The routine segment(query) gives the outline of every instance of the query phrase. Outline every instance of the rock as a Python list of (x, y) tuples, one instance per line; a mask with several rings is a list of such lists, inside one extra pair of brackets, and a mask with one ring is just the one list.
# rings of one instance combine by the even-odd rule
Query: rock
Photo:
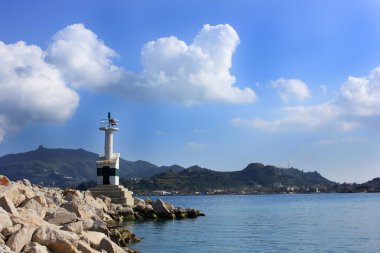
[(18, 210), (19, 216), (12, 216), (10, 217), (13, 223), (13, 224), (30, 225), (37, 228), (38, 227), (40, 227), (44, 222), (43, 220), (34, 210), (30, 209), (18, 208)]
[(120, 246), (122, 247), (126, 247), (128, 245), (126, 244), (139, 242), (142, 241), (138, 238), (137, 238), (135, 234), (131, 233), (128, 229), (121, 227), (115, 227), (117, 228), (112, 228), (110, 231), (110, 237), (112, 241), (116, 243)]
[(143, 204), (145, 207), (145, 201), (143, 199), (135, 197), (134, 200), (134, 205), (136, 205)]
[(0, 231), (1, 231), (5, 228), (12, 226), (12, 222), (7, 212), (1, 207), (0, 208)]
[(41, 194), (37, 194), (39, 195), (34, 196), (32, 199), (36, 200), (42, 207), (47, 207), (47, 204), (45, 196)]
[(83, 230), (90, 230), (94, 225), (94, 220), (90, 219), (85, 219), (83, 222)]
[(68, 210), (65, 209), (60, 207), (56, 207), (58, 208), (52, 209), (53, 208), (48, 209), (46, 214), (44, 218), (44, 220), (50, 223), (57, 225), (62, 225), (67, 223), (71, 223), (78, 220), (78, 218), (76, 214), (68, 211)]
[(141, 203), (139, 203), (133, 207), (133, 211), (138, 212), (144, 212), (145, 208), (145, 204)]
[(29, 242), (31, 243), (27, 244), (23, 250), (23, 253), (52, 253), (47, 247), (35, 242)]
[[(80, 218), (85, 219), (89, 219), (93, 218), (96, 219), (100, 219), (100, 217), (99, 217), (91, 206), (85, 203), (82, 203), (78, 200), (74, 200), (72, 201), (71, 201), (62, 205), (62, 207), (69, 211), (70, 212), (74, 213)], [(103, 212), (103, 210), (101, 207), (101, 211)]]
[(35, 199), (37, 197), (32, 197), (34, 198), (26, 199), (20, 206), (20, 207), (28, 209), (32, 209), (35, 210), (38, 215), (42, 218), (44, 218), (46, 213), (46, 208), (44, 207)]
[(22, 184), (21, 184), (14, 183), (7, 186), (0, 187), (0, 196), (5, 196), (13, 203), (15, 207), (17, 207), (27, 198), (31, 198), (35, 195), (33, 191), (28, 187)]
[(81, 251), (83, 253), (98, 253), (100, 252), (90, 247), (91, 246), (81, 241), (78, 243), (78, 247), (77, 247), (79, 251)]
[(0, 207), (1, 207), (6, 211), (9, 213), (10, 213), (15, 216), (19, 216), (18, 212), (15, 207), (13, 203), (5, 196), (4, 196), (0, 198)]
[(55, 253), (76, 253), (76, 247), (78, 246), (79, 236), (74, 233), (69, 232), (60, 230), (52, 225), (44, 225), (35, 231), (32, 237), (33, 241), (46, 246)]
[(119, 246), (110, 239), (106, 237), (104, 237), (101, 241), (99, 245), (99, 248), (103, 250), (107, 251), (107, 253), (125, 253), (125, 250)]
[(84, 238), (89, 241), (91, 247), (99, 250), (100, 249), (99, 247), (100, 243), (103, 238), (106, 238), (106, 235), (102, 233), (93, 231), (83, 231), (82, 234)]
[(122, 207), (116, 210), (117, 214), (121, 215), (122, 216), (126, 216), (133, 215), (134, 213), (133, 209), (130, 207)]
[(0, 247), (0, 253), (14, 253), (9, 247), (4, 244), (1, 244)]
[(25, 186), (29, 187), (33, 187), (32, 186), (29, 180), (25, 179), (22, 179), (22, 182)]
[(6, 243), (7, 246), (16, 253), (19, 253), (24, 247), (26, 245), (30, 242), (33, 234), (36, 229), (35, 227), (29, 225), (25, 225), (27, 226), (24, 226), (18, 231), (10, 236)]
[(155, 213), (161, 218), (171, 218), (171, 213), (167, 207), (166, 208), (165, 202), (164, 202), (160, 199), (159, 199), (154, 202), (153, 202), (152, 206)]
[(20, 224), (16, 224), (16, 225), (3, 228), (1, 231), (1, 233), (3, 236), (7, 238), (8, 237), (13, 234), (14, 234), (22, 228), (22, 225)]
[(6, 176), (2, 175), (0, 175), (0, 185), (8, 186), (11, 182)]
[(103, 233), (108, 236), (109, 236), (110, 231), (108, 230), (107, 226), (104, 222), (100, 221), (97, 221), (97, 220), (93, 222), (91, 227), (87, 228), (87, 230), (99, 232)]
[(186, 209), (179, 207), (178, 207), (174, 210), (174, 214), (176, 215), (176, 218), (183, 219), (181, 218), (185, 218), (187, 217), (187, 213)]
[(96, 198), (100, 198), (104, 203), (108, 208), (110, 206), (112, 201), (110, 200), (112, 199), (106, 196), (102, 195)]
[(76, 221), (78, 222), (67, 223), (69, 224), (64, 224), (61, 229), (65, 231), (68, 231), (73, 232), (77, 234), (80, 234), (83, 230), (83, 221)]

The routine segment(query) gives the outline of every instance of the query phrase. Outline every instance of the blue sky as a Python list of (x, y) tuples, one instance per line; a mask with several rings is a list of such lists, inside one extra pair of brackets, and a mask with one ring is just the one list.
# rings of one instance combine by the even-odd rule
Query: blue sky
[(115, 149), (127, 160), (145, 160), (158, 165), (178, 164), (184, 166), (198, 165), (216, 170), (240, 170), (252, 161), (284, 167), (292, 166), (307, 171), (318, 171), (327, 178), (340, 182), (362, 182), (380, 176), (380, 24), (380, 5), (378, 1), (120, 1), (23, 1), (1, 2), (0, 10), (0, 154), (23, 152), (34, 149), (41, 144), (47, 147), (82, 148), (98, 153), (102, 152), (103, 136), (98, 129), (98, 121), (110, 111), (120, 120), (120, 130), (115, 137)]

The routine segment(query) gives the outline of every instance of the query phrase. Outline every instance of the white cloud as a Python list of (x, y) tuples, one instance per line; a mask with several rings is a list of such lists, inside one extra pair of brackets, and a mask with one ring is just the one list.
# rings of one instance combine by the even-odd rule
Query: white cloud
[(271, 86), (277, 90), (278, 95), (284, 102), (288, 102), (290, 99), (303, 100), (310, 98), (310, 92), (308, 87), (302, 80), (296, 79), (290, 79), (280, 78), (276, 80), (271, 82)]
[(187, 144), (186, 142), (185, 149), (192, 150), (199, 150), (203, 149), (207, 147), (207, 144), (203, 143), (192, 142), (188, 142)]
[(76, 88), (81, 87), (93, 90), (99, 90), (113, 92), (134, 99), (154, 100), (158, 101), (179, 103), (188, 106), (210, 101), (218, 101), (234, 103), (250, 103), (255, 101), (257, 94), (250, 88), (239, 88), (235, 86), (235, 78), (229, 71), (232, 65), (232, 55), (240, 41), (237, 32), (229, 25), (204, 25), (191, 44), (185, 42), (173, 36), (160, 38), (154, 41), (149, 42), (144, 45), (141, 52), (143, 71), (139, 73), (130, 72), (114, 65), (111, 59), (117, 55), (115, 51), (108, 47), (91, 31), (80, 24), (74, 24), (63, 29), (54, 35), (52, 44), (48, 48), (46, 55), (46, 60), (61, 70), (67, 81)]
[(49, 46), (46, 52), (46, 60), (57, 67), (64, 75), (66, 80), (74, 87), (84, 87), (96, 89), (109, 86), (108, 85), (117, 83), (121, 78), (123, 73), (122, 69), (112, 64), (112, 58), (117, 56), (116, 52), (107, 46), (90, 30), (85, 28), (83, 24), (73, 24), (56, 33), (53, 37), (53, 41)]
[(354, 77), (350, 76), (347, 81), (343, 84), (338, 102), (341, 106), (346, 108), (346, 110), (353, 114), (357, 116), (367, 116), (380, 115), (380, 66), (372, 71), (368, 77)]
[(133, 73), (115, 65), (112, 60), (119, 55), (82, 24), (74, 24), (66, 27), (54, 35), (51, 42), (45, 52), (37, 46), (19, 42), (7, 45), (0, 41), (0, 143), (3, 139), (5, 134), (37, 122), (63, 122), (71, 116), (79, 104), (79, 96), (72, 88), (82, 88), (98, 91), (109, 91), (129, 97), (140, 99), (152, 99), (168, 102), (176, 102), (186, 105), (191, 105), (211, 101), (218, 101), (236, 103), (252, 103), (257, 97), (252, 89), (246, 88), (241, 89), (235, 86), (235, 78), (230, 72), (232, 56), (236, 47), (239, 43), (239, 38), (235, 30), (229, 25), (205, 25), (195, 38), (193, 42), (189, 45), (173, 36), (163, 38), (146, 43), (142, 50), (142, 62), (144, 69), (141, 73)]
[(67, 86), (60, 72), (53, 66), (46, 63), (44, 59), (45, 53), (39, 47), (32, 45), (28, 45), (21, 41), (14, 44), (6, 44), (0, 41), (0, 142), (6, 133), (12, 132), (30, 124), (39, 122), (58, 123), (63, 122), (69, 118), (77, 107), (79, 102), (79, 98), (78, 94)]
[(212, 26), (206, 24), (194, 39), (193, 43), (189, 45), (173, 36), (162, 38), (146, 43), (142, 50), (142, 63), (145, 70), (141, 73), (137, 74), (131, 73), (127, 73), (121, 87), (127, 95), (137, 96), (162, 101), (167, 101), (180, 103), (188, 106), (209, 101), (218, 101), (236, 103), (250, 103), (255, 101), (256, 97), (255, 92), (249, 88), (245, 88), (241, 89), (235, 86), (235, 78), (230, 72), (232, 56), (236, 47), (239, 43), (239, 38), (236, 32), (229, 24)]
[(315, 106), (282, 107), (279, 114), (283, 116), (278, 119), (274, 120), (268, 120), (257, 118), (250, 120), (238, 118), (233, 119), (231, 123), (235, 125), (243, 125), (253, 127), (265, 131), (279, 132), (280, 131), (289, 131), (308, 132), (312, 131), (338, 129), (342, 131), (348, 131), (358, 127), (358, 123), (336, 118), (341, 114), (339, 107), (338, 109), (333, 103), (326, 103)]
[(267, 131), (320, 131), (329, 130), (350, 131), (364, 125), (368, 124), (372, 118), (378, 118), (380, 115), (380, 66), (372, 71), (368, 77), (348, 77), (347, 81), (343, 83), (340, 90), (340, 94), (335, 100), (321, 104), (312, 106), (302, 106), (284, 107), (280, 109), (280, 117), (274, 120), (268, 120), (259, 118), (247, 119), (236, 118), (231, 121), (234, 125), (244, 125)]

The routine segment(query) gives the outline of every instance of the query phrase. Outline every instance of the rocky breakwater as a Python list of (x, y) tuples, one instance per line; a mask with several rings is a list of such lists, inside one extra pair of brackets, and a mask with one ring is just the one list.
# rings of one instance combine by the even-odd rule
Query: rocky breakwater
[(202, 215), (198, 210), (175, 207), (159, 199), (155, 201), (134, 198), (134, 206), (112, 203), (110, 198), (103, 196), (95, 199), (89, 191), (82, 192), (77, 190), (64, 190), (57, 188), (47, 188), (32, 184), (26, 179), (12, 183), (6, 176), (0, 176), (0, 252), (55, 253), (68, 253), (75, 252), (92, 253), (101, 252), (114, 253), (137, 252), (128, 248), (128, 244), (140, 241), (134, 234), (122, 227), (121, 223), (127, 220), (156, 219), (192, 218)]

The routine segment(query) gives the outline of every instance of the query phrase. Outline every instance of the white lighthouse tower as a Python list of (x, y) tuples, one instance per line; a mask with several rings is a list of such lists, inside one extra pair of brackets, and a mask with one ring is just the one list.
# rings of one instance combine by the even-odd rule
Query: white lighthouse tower
[(108, 118), (100, 120), (100, 125), (99, 130), (104, 131), (105, 135), (104, 154), (101, 154), (98, 161), (96, 162), (97, 166), (97, 185), (119, 185), (119, 161), (120, 153), (113, 153), (113, 132), (117, 131), (119, 130), (118, 125), (118, 120), (111, 117), (110, 111), (108, 114)]
[(107, 119), (100, 120), (100, 125), (99, 130), (104, 131), (105, 133), (105, 137), (104, 154), (101, 154), (98, 161), (96, 161), (97, 171), (97, 186), (90, 189), (91, 192), (94, 197), (106, 196), (111, 199), (112, 203), (125, 204), (128, 206), (134, 206), (134, 199), (132, 196), (133, 192), (130, 191), (126, 188), (119, 184), (119, 177), (120, 173), (119, 168), (119, 163), (120, 153), (113, 153), (113, 132), (118, 131), (118, 120), (111, 117), (111, 113), (109, 111)]

